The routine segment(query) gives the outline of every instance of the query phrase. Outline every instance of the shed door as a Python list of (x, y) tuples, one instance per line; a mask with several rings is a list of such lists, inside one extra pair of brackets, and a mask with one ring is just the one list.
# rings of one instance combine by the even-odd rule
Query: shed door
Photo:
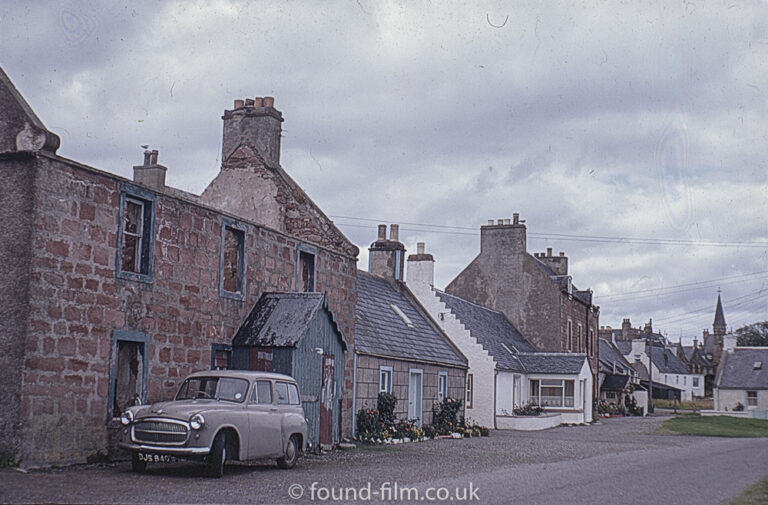
[(422, 381), (423, 375), (421, 370), (411, 370), (409, 374), (408, 407), (408, 419), (416, 419), (416, 424), (420, 426), (422, 425)]
[(331, 445), (333, 442), (333, 416), (334, 394), (335, 389), (334, 376), (335, 360), (333, 355), (323, 355), (323, 370), (321, 396), (320, 411), (320, 443), (324, 445)]

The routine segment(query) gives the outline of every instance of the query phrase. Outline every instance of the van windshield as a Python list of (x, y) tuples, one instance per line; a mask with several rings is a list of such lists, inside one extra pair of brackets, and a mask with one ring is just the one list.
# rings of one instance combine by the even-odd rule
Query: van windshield
[(180, 388), (176, 396), (175, 400), (202, 399), (210, 399), (230, 401), (239, 403), (244, 401), (248, 388), (248, 381), (244, 379), (225, 377), (194, 377), (186, 380)]

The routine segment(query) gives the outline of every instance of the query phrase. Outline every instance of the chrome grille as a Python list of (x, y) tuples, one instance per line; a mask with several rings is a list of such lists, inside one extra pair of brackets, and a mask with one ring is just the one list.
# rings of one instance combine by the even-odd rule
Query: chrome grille
[(133, 437), (136, 442), (152, 444), (182, 444), (186, 441), (188, 434), (188, 428), (185, 423), (156, 420), (143, 420), (135, 423), (133, 427)]

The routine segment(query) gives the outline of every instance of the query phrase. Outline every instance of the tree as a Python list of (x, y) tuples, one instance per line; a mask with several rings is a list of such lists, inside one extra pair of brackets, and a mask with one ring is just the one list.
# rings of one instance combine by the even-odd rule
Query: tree
[(768, 321), (764, 321), (745, 326), (736, 330), (737, 341), (737, 345), (742, 346), (768, 346)]

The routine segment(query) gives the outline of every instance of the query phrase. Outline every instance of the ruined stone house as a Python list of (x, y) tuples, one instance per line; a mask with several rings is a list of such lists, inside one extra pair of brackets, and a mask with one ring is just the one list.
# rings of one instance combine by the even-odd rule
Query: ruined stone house
[(587, 353), (592, 373), (593, 396), (597, 396), (599, 306), (592, 304), (592, 290), (577, 290), (568, 271), (568, 259), (563, 252), (554, 256), (550, 247), (546, 252), (530, 254), (527, 250), (527, 228), (517, 213), (510, 219), (490, 220), (481, 230), (480, 254), (446, 286), (446, 292), (482, 306), (500, 311), (538, 351)]
[[(60, 139), (46, 128), (1, 69), (0, 72), (0, 171), (3, 183), (0, 193), (0, 268), (2, 313), (0, 319), (0, 458), (28, 466), (82, 462), (107, 455), (121, 409), (137, 400), (151, 402), (170, 398), (181, 380), (190, 372), (228, 365), (233, 334), (264, 291), (315, 291), (324, 293), (350, 348), (354, 346), (357, 250), (280, 166), (281, 115), (271, 98), (239, 100), (223, 115), (222, 169), (200, 197), (167, 186), (156, 150), (147, 152), (132, 181), (57, 155)], [(346, 353), (342, 424), (344, 433), (351, 433), (352, 350)]]

